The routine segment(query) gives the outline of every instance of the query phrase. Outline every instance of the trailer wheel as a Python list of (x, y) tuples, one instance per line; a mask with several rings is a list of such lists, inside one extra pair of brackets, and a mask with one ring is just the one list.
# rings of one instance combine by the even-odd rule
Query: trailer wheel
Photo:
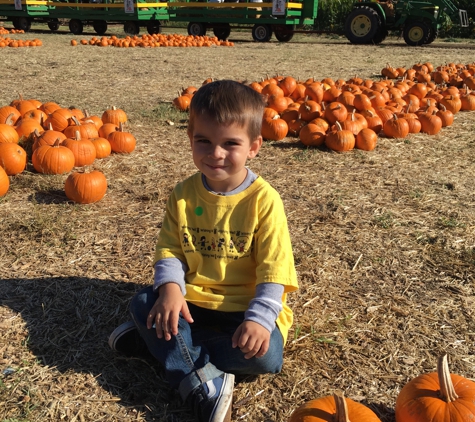
[(198, 36), (204, 36), (206, 33), (206, 27), (203, 23), (199, 22), (189, 22), (187, 29), (187, 31), (189, 35)]
[(77, 19), (71, 19), (69, 22), (69, 30), (75, 35), (79, 35), (83, 33), (83, 24), (81, 20)]
[(124, 32), (128, 35), (138, 35), (140, 31), (140, 28), (137, 22), (133, 21), (126, 21), (124, 24)]
[(214, 34), (219, 40), (224, 41), (228, 38), (231, 32), (231, 28), (229, 24), (225, 23), (220, 25), (213, 28), (213, 32)]
[(427, 43), (430, 36), (430, 26), (424, 22), (420, 21), (410, 21), (405, 24), (403, 32), (403, 37), (406, 43), (411, 46), (419, 46)]
[(290, 41), (293, 37), (294, 33), (294, 30), (293, 25), (274, 25), (273, 28), (276, 39), (281, 42), (286, 42)]
[(102, 35), (105, 34), (108, 28), (107, 22), (104, 20), (97, 20), (93, 21), (92, 25), (95, 31), (98, 35)]
[(19, 28), (19, 24), (18, 22), (19, 18), (18, 17), (14, 17), (13, 19), (12, 17), (12, 25), (13, 25), (15, 29), (21, 29)]
[(29, 18), (24, 17), (21, 17), (17, 18), (17, 26), (19, 26), (14, 28), (16, 28), (24, 31), (27, 32), (31, 29), (31, 19)]
[(49, 29), (52, 31), (57, 31), (59, 29), (60, 25), (59, 20), (57, 18), (50, 20), (47, 24)]
[(162, 32), (162, 29), (160, 21), (156, 20), (149, 20), (147, 24), (147, 32), (151, 35), (157, 34)]
[(252, 29), (252, 36), (255, 41), (260, 42), (269, 42), (272, 36), (272, 29), (270, 25), (264, 24), (255, 24)]
[(371, 43), (381, 27), (381, 21), (377, 12), (373, 9), (366, 6), (357, 7), (352, 10), (346, 19), (345, 24), (345, 35), (350, 42), (354, 44), (364, 44)]

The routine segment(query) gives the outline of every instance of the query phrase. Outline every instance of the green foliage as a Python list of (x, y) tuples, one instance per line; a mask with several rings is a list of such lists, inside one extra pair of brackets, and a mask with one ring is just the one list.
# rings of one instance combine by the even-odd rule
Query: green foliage
[(315, 21), (314, 29), (317, 30), (326, 31), (343, 32), (345, 22), (347, 15), (351, 12), (354, 2), (353, 0), (320, 0), (318, 6), (317, 18)]

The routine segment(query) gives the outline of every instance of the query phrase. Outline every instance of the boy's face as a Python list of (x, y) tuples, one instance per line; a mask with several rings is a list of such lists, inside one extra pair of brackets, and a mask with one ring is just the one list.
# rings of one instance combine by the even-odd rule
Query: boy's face
[(256, 156), (262, 144), (262, 137), (250, 140), (246, 128), (233, 124), (226, 126), (217, 124), (214, 120), (205, 115), (194, 118), (193, 133), (189, 134), (194, 163), (204, 175), (210, 188), (216, 192), (229, 192), (238, 187), (244, 180), (247, 174), (245, 166), (247, 159), (251, 159)]

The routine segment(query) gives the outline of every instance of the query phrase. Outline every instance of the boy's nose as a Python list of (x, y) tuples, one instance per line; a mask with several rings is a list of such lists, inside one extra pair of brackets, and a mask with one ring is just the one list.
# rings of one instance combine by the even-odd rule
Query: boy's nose
[(215, 158), (219, 158), (223, 157), (224, 153), (224, 149), (219, 146), (212, 146), (209, 152), (209, 156)]

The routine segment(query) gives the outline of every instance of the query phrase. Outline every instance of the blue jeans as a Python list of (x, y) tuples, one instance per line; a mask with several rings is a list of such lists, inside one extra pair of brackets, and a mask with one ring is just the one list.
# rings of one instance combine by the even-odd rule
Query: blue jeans
[(224, 312), (206, 309), (187, 303), (194, 321), (191, 325), (180, 315), (178, 326), (178, 334), (167, 341), (157, 337), (155, 329), (147, 329), (146, 322), (148, 314), (158, 297), (158, 293), (154, 293), (151, 285), (138, 292), (133, 298), (130, 305), (130, 312), (141, 336), (145, 341), (150, 352), (164, 367), (166, 379), (173, 387), (177, 387), (184, 401), (192, 390), (207, 381), (219, 376), (224, 372), (236, 374), (253, 375), (281, 372), (283, 360), (283, 338), (277, 326), (271, 334), (269, 351), (262, 357), (258, 358), (244, 359), (244, 353), (238, 348), (232, 348), (232, 337), (236, 329), (244, 321), (244, 312)]

